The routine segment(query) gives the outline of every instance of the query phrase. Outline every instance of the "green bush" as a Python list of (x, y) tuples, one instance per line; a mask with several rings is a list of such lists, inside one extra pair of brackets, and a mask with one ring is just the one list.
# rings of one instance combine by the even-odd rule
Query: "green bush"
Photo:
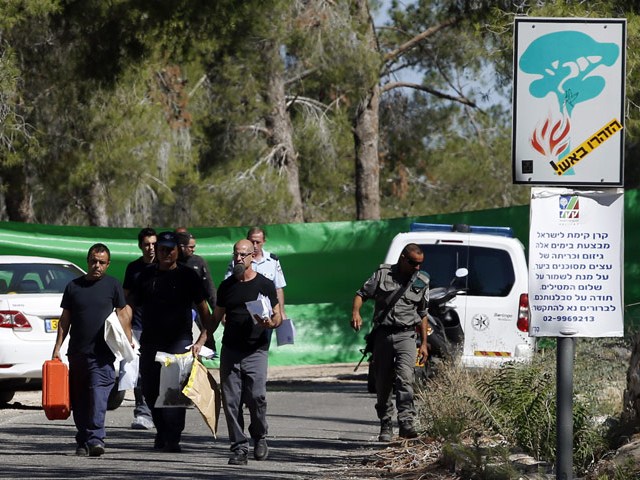
[[(541, 461), (554, 463), (556, 454), (556, 362), (552, 344), (545, 352), (538, 353), (531, 364), (513, 363), (498, 369), (466, 369), (451, 364), (443, 366), (436, 376), (419, 389), (418, 398), (419, 419), (422, 427), (428, 434), (449, 444), (444, 455), (454, 456), (458, 468), (475, 469), (475, 474), (464, 478), (483, 478), (492, 457), (503, 458), (505, 446), (512, 451), (524, 452)], [(598, 341), (582, 340), (577, 344), (574, 371), (573, 431), (574, 453), (573, 461), (576, 472), (582, 474), (605, 453), (608, 447), (606, 443), (607, 433), (605, 424), (597, 421), (620, 413), (620, 390), (624, 388), (625, 366), (616, 352), (616, 340)]]

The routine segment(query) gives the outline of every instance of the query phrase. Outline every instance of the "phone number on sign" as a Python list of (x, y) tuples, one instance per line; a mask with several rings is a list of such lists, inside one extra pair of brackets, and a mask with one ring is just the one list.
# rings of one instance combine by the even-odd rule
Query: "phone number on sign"
[(547, 316), (543, 316), (543, 321), (548, 322), (554, 321), (559, 322), (595, 322), (595, 316), (579, 315), (563, 315), (551, 316), (545, 315)]

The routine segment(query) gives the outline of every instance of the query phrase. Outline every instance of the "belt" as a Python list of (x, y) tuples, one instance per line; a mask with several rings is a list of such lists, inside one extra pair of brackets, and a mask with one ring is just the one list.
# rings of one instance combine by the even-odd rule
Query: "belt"
[(386, 333), (392, 334), (404, 332), (411, 331), (415, 330), (416, 326), (392, 325), (381, 325), (379, 328)]

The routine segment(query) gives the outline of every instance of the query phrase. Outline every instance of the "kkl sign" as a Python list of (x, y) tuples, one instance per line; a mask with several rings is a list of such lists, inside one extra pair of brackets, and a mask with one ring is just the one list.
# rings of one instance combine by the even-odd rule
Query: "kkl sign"
[(514, 183), (525, 183), (534, 185), (619, 186), (623, 185), (623, 121), (626, 20), (560, 19), (522, 18), (515, 20), (513, 122), (513, 138), (512, 151)]

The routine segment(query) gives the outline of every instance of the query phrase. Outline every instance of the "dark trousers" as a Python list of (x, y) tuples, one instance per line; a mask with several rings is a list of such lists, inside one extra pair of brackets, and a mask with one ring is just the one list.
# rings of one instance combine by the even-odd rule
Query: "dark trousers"
[(243, 402), (248, 408), (250, 417), (249, 434), (255, 441), (265, 437), (268, 430), (266, 415), (267, 411), (266, 389), (268, 358), (268, 351), (262, 350), (248, 353), (235, 350), (223, 345), (221, 353), (220, 374), (223, 405), (232, 451), (248, 452), (248, 439), (244, 432), (244, 422), (242, 408)]
[(69, 355), (70, 399), (74, 422), (77, 428), (76, 441), (78, 445), (103, 445), (106, 436), (105, 427), (105, 420), (109, 395), (115, 383), (115, 370), (113, 364), (114, 358), (99, 358), (89, 355), (77, 353)]
[(151, 411), (152, 418), (156, 428), (156, 445), (160, 446), (179, 443), (185, 426), (186, 408), (177, 407), (169, 408), (156, 408), (155, 404), (159, 395), (160, 373), (161, 365), (154, 360), (158, 350), (173, 354), (186, 352), (186, 346), (193, 342), (190, 338), (177, 339), (167, 345), (163, 345), (161, 349), (156, 346), (141, 345), (140, 367), (143, 395)]
[[(151, 412), (145, 400), (142, 390), (141, 370), (139, 367), (139, 373), (136, 385), (133, 390), (134, 392), (135, 405), (134, 410), (134, 417), (146, 417), (151, 418)], [(141, 330), (133, 329), (132, 331), (133, 335), (139, 342), (141, 337)]]

